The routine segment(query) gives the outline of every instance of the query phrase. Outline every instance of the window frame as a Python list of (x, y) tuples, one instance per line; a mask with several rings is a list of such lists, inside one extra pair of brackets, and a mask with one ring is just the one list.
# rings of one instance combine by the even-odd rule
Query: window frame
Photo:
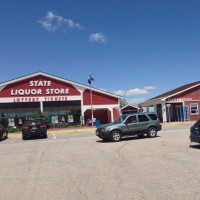
[[(191, 103), (190, 106), (190, 114), (193, 115), (199, 115), (199, 108), (198, 103)], [(195, 104), (197, 105), (196, 112), (197, 113), (192, 113), (192, 105)]]
[[(138, 123), (137, 116), (136, 115), (132, 115), (128, 117), (127, 118), (125, 121), (125, 123), (129, 124), (133, 124)], [(134, 123), (130, 123), (132, 122), (127, 123), (127, 122), (130, 118), (134, 117), (136, 122)]]

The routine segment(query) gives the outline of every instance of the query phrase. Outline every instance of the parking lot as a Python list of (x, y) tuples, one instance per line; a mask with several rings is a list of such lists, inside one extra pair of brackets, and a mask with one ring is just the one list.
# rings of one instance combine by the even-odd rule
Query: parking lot
[(140, 139), (136, 137), (125, 138), (120, 142), (116, 143), (108, 142), (104, 142), (95, 136), (94, 131), (89, 132), (50, 134), (47, 139), (34, 139), (22, 141), (21, 136), (11, 137), (0, 143), (0, 164), (1, 168), (0, 177), (0, 199), (5, 200), (48, 200), (103, 199), (124, 199), (159, 200), (167, 199), (194, 200), (200, 199), (200, 188), (199, 184), (200, 176), (199, 170), (200, 162), (200, 145), (194, 143), (191, 147), (189, 137), (189, 129), (191, 125), (178, 125), (174, 126), (165, 126), (162, 131), (158, 132), (158, 137), (154, 138), (144, 138)]

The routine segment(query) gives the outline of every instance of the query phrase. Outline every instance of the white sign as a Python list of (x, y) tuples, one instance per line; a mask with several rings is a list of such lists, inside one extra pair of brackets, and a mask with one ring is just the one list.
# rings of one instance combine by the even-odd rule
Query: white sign
[[(50, 88), (44, 90), (40, 89), (11, 89), (11, 96), (15, 96), (19, 95), (21, 96), (28, 95), (26, 96), (33, 95), (45, 95), (43, 94), (50, 95), (56, 95), (67, 94), (69, 93), (69, 89), (67, 88), (53, 88), (49, 89)], [(31, 87), (35, 86), (36, 87), (51, 87), (51, 81), (30, 81), (30, 82), (29, 86)]]
[(67, 97), (65, 96), (54, 96), (52, 97), (19, 97), (13, 98), (13, 102), (33, 102), (48, 101), (67, 101)]
[(191, 98), (176, 98), (174, 99), (169, 99), (166, 101), (172, 101), (176, 102), (181, 101), (191, 101), (193, 99)]

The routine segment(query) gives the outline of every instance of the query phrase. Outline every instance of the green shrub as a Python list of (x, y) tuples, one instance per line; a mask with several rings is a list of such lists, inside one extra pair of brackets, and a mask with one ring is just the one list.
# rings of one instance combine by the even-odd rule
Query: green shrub
[(22, 128), (15, 128), (9, 127), (7, 128), (8, 132), (8, 133), (21, 132), (22, 130)]
[(69, 126), (65, 125), (59, 125), (58, 128), (67, 128)]
[(37, 111), (31, 115), (33, 116), (31, 117), (36, 118), (40, 118), (44, 120), (47, 126), (47, 128), (50, 128), (52, 126), (51, 119), (49, 116), (44, 114), (40, 111)]

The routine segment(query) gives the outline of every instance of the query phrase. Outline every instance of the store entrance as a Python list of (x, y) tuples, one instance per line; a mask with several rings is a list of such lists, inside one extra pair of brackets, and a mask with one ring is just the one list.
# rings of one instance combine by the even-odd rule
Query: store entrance
[(178, 105), (174, 105), (174, 121), (186, 121), (190, 120), (189, 115), (189, 108), (188, 106)]
[[(106, 109), (94, 109), (93, 112), (93, 118), (96, 118), (94, 119), (99, 120), (100, 124), (106, 124), (111, 122), (111, 114), (110, 110)], [(89, 121), (91, 118), (91, 109), (89, 109), (85, 111), (84, 115), (84, 119), (86, 123), (87, 126), (88, 119)]]

